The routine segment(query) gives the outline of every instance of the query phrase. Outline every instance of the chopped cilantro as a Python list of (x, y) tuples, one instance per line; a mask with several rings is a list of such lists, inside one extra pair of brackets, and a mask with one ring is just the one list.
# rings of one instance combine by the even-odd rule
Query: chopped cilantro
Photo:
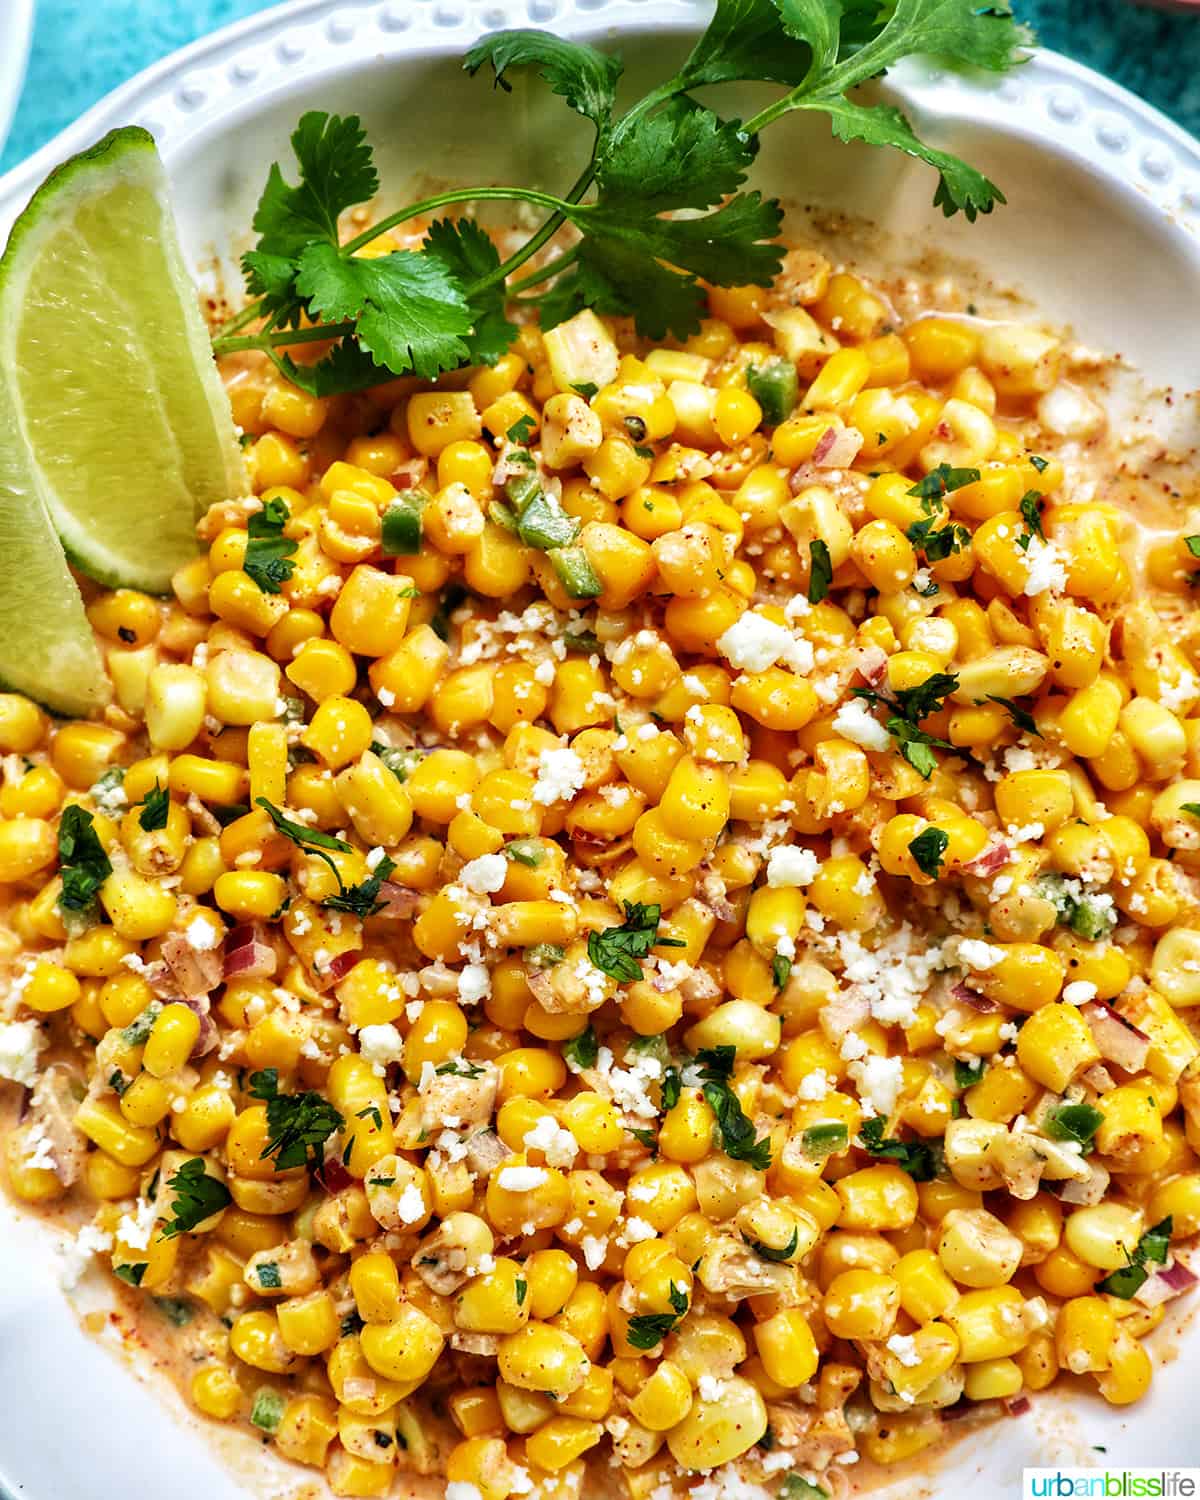
[(908, 847), (918, 868), (925, 874), (935, 879), (938, 878), (945, 852), (949, 844), (949, 835), (942, 829), (929, 826), (910, 842)]
[(669, 1285), (668, 1297), (673, 1311), (668, 1313), (636, 1314), (629, 1320), (626, 1336), (628, 1343), (639, 1350), (651, 1350), (667, 1336), (689, 1309), (689, 1300), (686, 1292), (672, 1281)]
[(250, 1075), (250, 1092), (252, 1097), (267, 1102), (268, 1142), (261, 1153), (263, 1159), (274, 1157), (277, 1172), (307, 1164), (314, 1166), (319, 1163), (319, 1151), (328, 1137), (344, 1125), (343, 1117), (330, 1102), (314, 1091), (297, 1094), (280, 1094), (278, 1090), (278, 1071), (274, 1068), (267, 1068)]
[(766, 1171), (770, 1164), (770, 1137), (758, 1138), (752, 1123), (745, 1114), (739, 1100), (730, 1085), (736, 1050), (732, 1045), (724, 1045), (701, 1050), (696, 1054), (704, 1096), (715, 1114), (724, 1152), (732, 1159), (745, 1161), (760, 1171)]
[(593, 965), (621, 983), (631, 983), (641, 979), (643, 973), (639, 960), (646, 957), (654, 946), (681, 947), (686, 945), (680, 940), (658, 937), (661, 909), (658, 904), (645, 904), (626, 901), (624, 907), (626, 920), (621, 926), (589, 932), (587, 943), (588, 957)]
[(175, 1195), (171, 1207), (172, 1218), (165, 1223), (162, 1232), (164, 1238), (172, 1238), (179, 1234), (192, 1231), (200, 1224), (232, 1203), (230, 1191), (222, 1181), (207, 1174), (204, 1160), (198, 1156), (183, 1163), (167, 1181), (167, 1190)]
[(93, 815), (77, 804), (71, 803), (62, 812), (58, 833), (58, 847), (62, 887), (57, 902), (63, 909), (74, 912), (86, 912), (91, 908), (100, 887), (112, 871), (112, 866), (95, 831)]

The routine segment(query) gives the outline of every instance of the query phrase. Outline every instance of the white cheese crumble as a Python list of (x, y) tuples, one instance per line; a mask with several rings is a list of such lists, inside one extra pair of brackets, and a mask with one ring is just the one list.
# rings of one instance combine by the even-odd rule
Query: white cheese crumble
[(891, 746), (891, 737), (888, 731), (874, 716), (861, 699), (855, 698), (847, 701), (840, 706), (832, 722), (833, 729), (845, 738), (866, 749), (886, 752)]
[(129, 1248), (135, 1250), (148, 1250), (158, 1214), (156, 1203), (139, 1197), (134, 1213), (125, 1215), (117, 1223), (117, 1237)]
[(1033, 597), (1045, 592), (1060, 593), (1066, 588), (1067, 572), (1063, 555), (1054, 543), (1043, 540), (1035, 535), (1031, 537), (1025, 555), (1029, 569), (1023, 591), (1026, 596)]
[(36, 1022), (31, 1021), (0, 1022), (0, 1077), (28, 1086), (34, 1082), (37, 1072), (39, 1053), (47, 1043)]
[(407, 1224), (417, 1223), (426, 1216), (427, 1211), (421, 1191), (416, 1182), (408, 1182), (396, 1204), (396, 1212), (401, 1221)]
[(823, 1069), (818, 1068), (807, 1074), (801, 1082), (797, 1091), (797, 1097), (802, 1100), (813, 1101), (822, 1101), (831, 1090), (832, 1081), (828, 1073)]
[(856, 1081), (861, 1101), (871, 1107), (877, 1115), (887, 1117), (894, 1111), (903, 1082), (903, 1070), (902, 1059), (872, 1055), (851, 1064), (849, 1071)]
[(516, 1192), (528, 1191), (538, 1187), (548, 1181), (548, 1173), (542, 1168), (526, 1166), (509, 1166), (501, 1169), (497, 1177), (498, 1185), (504, 1190)]
[(576, 753), (568, 748), (549, 748), (539, 754), (537, 776), (532, 794), (533, 802), (546, 806), (573, 798), (583, 787), (586, 777), (584, 763)]
[(979, 939), (965, 938), (960, 941), (957, 951), (957, 959), (960, 965), (974, 971), (985, 971), (996, 967), (1004, 958), (1004, 950), (996, 946)]
[(813, 851), (796, 846), (782, 846), (771, 850), (768, 855), (766, 872), (768, 887), (801, 886), (811, 883), (820, 869), (820, 862)]
[(892, 1334), (885, 1343), (888, 1351), (894, 1354), (901, 1365), (907, 1368), (917, 1367), (921, 1362), (921, 1357), (916, 1348), (915, 1339), (910, 1335)]
[(788, 629), (752, 611), (747, 611), (716, 640), (717, 648), (730, 664), (738, 670), (754, 673), (765, 671), (774, 664), (791, 644), (792, 636)]
[(396, 1026), (390, 1023), (381, 1023), (362, 1027), (358, 1034), (360, 1054), (381, 1074), (389, 1063), (400, 1060), (403, 1047), (403, 1039)]
[(490, 974), (486, 966), (480, 963), (470, 963), (465, 966), (458, 976), (458, 994), (461, 1001), (466, 1004), (476, 1004), (491, 994), (491, 983)]
[(545, 1115), (523, 1136), (523, 1146), (542, 1151), (548, 1164), (557, 1168), (569, 1168), (574, 1162), (579, 1150), (578, 1143), (570, 1130), (560, 1125), (549, 1115)]
[(1098, 991), (1096, 984), (1086, 981), (1078, 980), (1067, 984), (1062, 991), (1062, 999), (1068, 1003), (1077, 1006), (1081, 1006), (1090, 1002), (1096, 998)]
[(507, 874), (508, 861), (502, 853), (483, 855), (470, 861), (462, 867), (458, 877), (459, 882), (472, 892), (479, 894), (491, 894), (499, 891), (504, 884)]

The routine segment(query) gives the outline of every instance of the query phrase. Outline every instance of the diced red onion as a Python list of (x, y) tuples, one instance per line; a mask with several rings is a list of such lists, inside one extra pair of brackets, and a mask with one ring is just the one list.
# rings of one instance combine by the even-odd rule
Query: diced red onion
[(818, 468), (848, 468), (856, 459), (863, 444), (863, 435), (853, 428), (827, 428), (820, 439), (812, 456), (812, 462)]
[(975, 1422), (990, 1421), (1004, 1414), (1005, 1406), (1001, 1401), (992, 1399), (973, 1401), (963, 1398), (941, 1411), (942, 1420), (951, 1421), (969, 1420)]
[(412, 916), (417, 909), (420, 899), (420, 893), (392, 881), (383, 881), (379, 887), (378, 898), (382, 904), (376, 915), (381, 917), (395, 919), (406, 919)]
[(985, 877), (995, 873), (1011, 860), (1011, 852), (1010, 847), (1002, 842), (987, 848), (979, 855), (963, 866), (964, 872), (975, 877)]
[(243, 924), (231, 931), (227, 937), (224, 970), (224, 978), (269, 978), (275, 975), (277, 968), (277, 956), (272, 946), (264, 941), (261, 929), (255, 924)]
[(337, 1155), (326, 1158), (314, 1175), (316, 1179), (327, 1192), (334, 1195), (342, 1191), (353, 1183), (354, 1179), (341, 1162)]
[(878, 646), (868, 645), (856, 648), (852, 653), (859, 675), (872, 687), (876, 687), (885, 675), (888, 661), (887, 654)]
[(200, 1018), (200, 1030), (196, 1041), (189, 1055), (190, 1060), (202, 1058), (214, 1050), (219, 1045), (219, 1033), (210, 1013), (210, 1000), (208, 995), (182, 996), (177, 1003), (183, 1003)]
[(1085, 1084), (1099, 1094), (1106, 1092), (1116, 1086), (1114, 1078), (1102, 1064), (1093, 1064), (1080, 1075), (1080, 1081)]
[(983, 1014), (992, 1013), (1000, 1009), (999, 1003), (970, 988), (964, 983), (959, 983), (952, 987), (950, 994), (953, 998), (966, 1004), (978, 1012)]
[(326, 970), (325, 981), (327, 985), (335, 984), (341, 981), (359, 961), (362, 956), (360, 950), (350, 950), (334, 957), (330, 962)]
[(1082, 1013), (1088, 1024), (1097, 1047), (1103, 1057), (1129, 1072), (1138, 1072), (1144, 1067), (1151, 1040), (1144, 1032), (1106, 1005), (1090, 1003), (1082, 1007)]
[(1134, 1299), (1149, 1307), (1157, 1306), (1182, 1294), (1194, 1286), (1199, 1278), (1177, 1258), (1168, 1268), (1157, 1271), (1144, 1282), (1134, 1294)]
[(1010, 1417), (1019, 1417), (1031, 1409), (1031, 1403), (1028, 1397), (1023, 1396), (1003, 1402)]
[(185, 994), (208, 994), (220, 984), (224, 975), (224, 964), (220, 942), (209, 949), (200, 948), (190, 941), (185, 932), (173, 932), (164, 938), (162, 944), (162, 956), (178, 989)]

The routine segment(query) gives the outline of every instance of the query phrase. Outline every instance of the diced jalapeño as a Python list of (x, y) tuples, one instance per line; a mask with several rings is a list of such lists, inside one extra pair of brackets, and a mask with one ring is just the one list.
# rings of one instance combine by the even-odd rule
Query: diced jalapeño
[(747, 366), (746, 381), (748, 390), (762, 408), (764, 422), (769, 426), (777, 426), (790, 416), (798, 401), (798, 383), (796, 369), (789, 360), (773, 359), (763, 364)]

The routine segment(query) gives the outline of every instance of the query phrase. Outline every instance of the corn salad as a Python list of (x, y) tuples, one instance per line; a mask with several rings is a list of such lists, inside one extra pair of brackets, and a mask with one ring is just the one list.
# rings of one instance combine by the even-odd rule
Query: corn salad
[(1069, 1375), (1117, 1406), (1138, 1400), (1152, 1379), (1145, 1339), (1190, 1277), (1179, 1248), (1200, 1231), (1200, 639), (1190, 598), (1194, 558), (1182, 535), (1135, 556), (1136, 522), (1073, 483), (1073, 464), (1103, 437), (1103, 411), (1066, 379), (1064, 343), (1037, 328), (952, 314), (900, 318), (879, 288), (798, 248), (775, 289), (712, 290), (703, 329), (683, 346), (649, 347), (589, 311), (545, 333), (530, 323), (494, 367), (322, 401), (243, 359), (225, 372), (255, 494), (212, 509), (167, 601), (124, 589), (92, 594), (88, 615), (106, 653), (113, 703), (95, 722), (53, 722), (24, 697), (0, 695), (0, 882), (10, 894), (1, 952), (10, 979), (0, 1067), (33, 1095), (5, 1138), (8, 1187), (24, 1203), (84, 1212), (76, 1247), (173, 1323), (198, 1411), (248, 1428), (347, 1497), (410, 1494), (414, 1476), (444, 1476), (448, 1500), (579, 1496), (589, 1471), (633, 1500), (701, 1496), (827, 1494), (855, 1461), (890, 1465), (937, 1444), (963, 1410), (989, 1416)]

